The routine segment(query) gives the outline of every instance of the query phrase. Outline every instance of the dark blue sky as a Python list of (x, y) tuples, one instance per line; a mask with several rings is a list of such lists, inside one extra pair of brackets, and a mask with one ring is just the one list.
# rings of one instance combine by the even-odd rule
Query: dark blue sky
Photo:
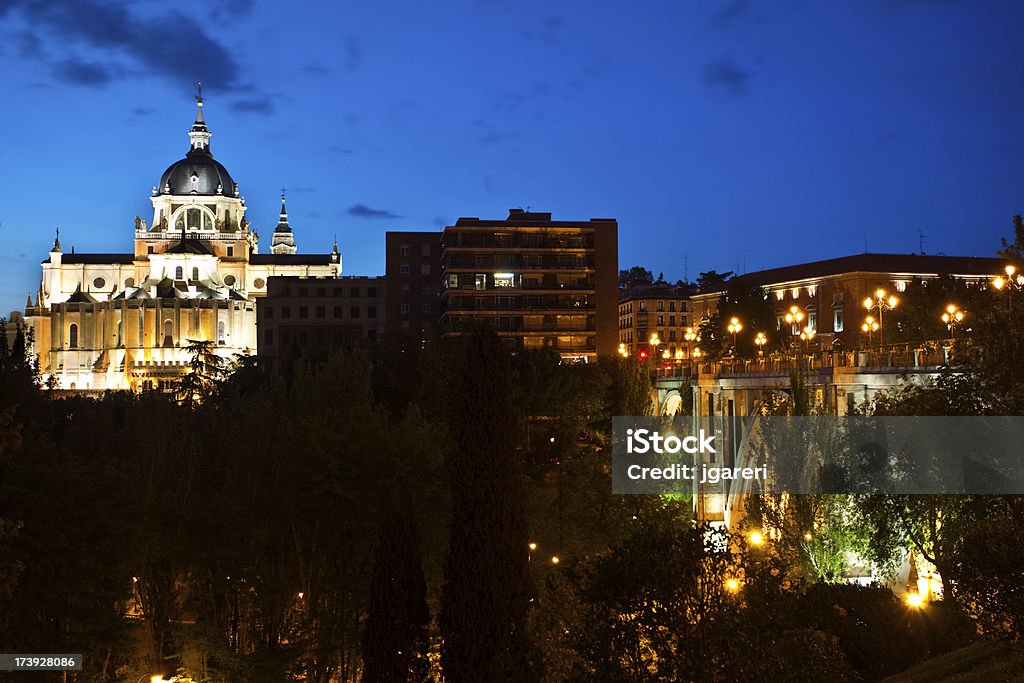
[(436, 229), (461, 215), (501, 218), (511, 206), (553, 212), (557, 218), (618, 217), (621, 266), (639, 263), (681, 279), (685, 253), (691, 280), (702, 270), (751, 270), (864, 251), (865, 236), (870, 251), (916, 252), (921, 228), (929, 253), (990, 255), (1024, 207), (1024, 3), (944, 0), (603, 2), (528, 1), (255, 3), (242, 0), (102, 3), (92, 0), (0, 0), (0, 69), (4, 90), (0, 119), (5, 138), (0, 158), (0, 312), (23, 306), (26, 293), (38, 287), (40, 267), (59, 224), (65, 250), (129, 252), (135, 214), (151, 219), (149, 193), (163, 169), (186, 151), (194, 81), (203, 80), (214, 154), (238, 180), (266, 249), (284, 185), (300, 251), (327, 251), (336, 233), (349, 275), (383, 273), (384, 232), (389, 229)]

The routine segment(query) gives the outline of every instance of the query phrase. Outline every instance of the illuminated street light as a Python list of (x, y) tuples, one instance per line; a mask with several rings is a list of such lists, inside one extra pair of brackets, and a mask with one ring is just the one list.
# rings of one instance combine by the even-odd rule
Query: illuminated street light
[(874, 297), (869, 297), (865, 299), (864, 304), (865, 308), (870, 311), (878, 309), (878, 327), (880, 347), (884, 346), (882, 324), (883, 326), (883, 311), (895, 309), (899, 301), (896, 296), (887, 296), (887, 292), (884, 289), (880, 288), (876, 290)]
[(766, 335), (762, 332), (758, 332), (755, 337), (754, 342), (758, 348), (758, 355), (760, 358), (763, 354), (763, 346), (767, 343), (767, 339)]
[(868, 346), (871, 347), (871, 334), (879, 330), (879, 325), (873, 316), (867, 316), (864, 323), (861, 327), (862, 331), (868, 335)]
[(963, 321), (964, 313), (956, 306), (951, 304), (946, 307), (946, 311), (941, 316), (942, 321), (945, 323), (950, 331), (951, 341), (955, 338), (955, 327)]
[(735, 579), (731, 578), (726, 581), (726, 588), (731, 592), (735, 592), (739, 590), (739, 582)]
[(809, 324), (801, 331), (800, 335), (800, 339), (805, 342), (805, 350), (809, 353), (809, 348), (810, 342), (816, 335), (815, 331)]
[(537, 548), (537, 543), (535, 542), (530, 542), (528, 547), (531, 552), (536, 550)]
[(791, 327), (791, 331), (794, 326), (798, 326), (804, 318), (804, 312), (796, 306), (791, 306), (784, 319)]
[(728, 326), (727, 329), (733, 336), (733, 342), (734, 354), (735, 350), (737, 341), (737, 335), (743, 328), (742, 324), (737, 317), (732, 317)]
[(764, 537), (760, 531), (753, 531), (749, 536), (749, 540), (751, 544), (755, 546), (761, 546), (764, 542)]
[(1024, 289), (1024, 272), (1018, 273), (1014, 265), (1008, 265), (1004, 267), (1005, 277), (1001, 276), (997, 276), (992, 280), (992, 284), (997, 290), (1001, 290), (1005, 287), (1007, 291), (1008, 312), (1012, 316), (1012, 294), (1014, 290), (1019, 290)]
[(629, 354), (627, 349), (625, 343), (620, 343), (618, 346), (618, 353), (623, 357), (628, 357)]
[(804, 540), (809, 542), (813, 538), (811, 533), (809, 532), (805, 532), (804, 536)]
[(651, 355), (652, 359), (657, 359), (657, 347), (661, 344), (661, 340), (656, 332), (650, 336), (649, 340), (649, 344), (652, 349)]
[(919, 593), (915, 592), (907, 593), (906, 599), (905, 599), (908, 606), (915, 609), (920, 609), (923, 605), (923, 598)]
[(559, 564), (560, 560), (561, 559), (557, 556), (552, 556), (551, 561), (551, 563), (555, 565)]

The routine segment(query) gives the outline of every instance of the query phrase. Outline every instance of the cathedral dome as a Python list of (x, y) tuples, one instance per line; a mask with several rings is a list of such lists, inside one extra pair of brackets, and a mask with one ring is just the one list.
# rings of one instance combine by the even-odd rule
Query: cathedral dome
[(212, 133), (206, 124), (203, 112), (203, 101), (200, 90), (197, 99), (197, 114), (194, 124), (188, 133), (190, 140), (190, 148), (185, 158), (173, 164), (164, 171), (154, 193), (180, 195), (221, 195), (233, 197), (238, 196), (235, 183), (225, 167), (214, 159), (210, 149), (210, 140)]
[(213, 158), (207, 151), (200, 149), (190, 150), (185, 158), (174, 163), (162, 174), (156, 191), (163, 194), (185, 195), (190, 194), (235, 196), (235, 184), (227, 169)]

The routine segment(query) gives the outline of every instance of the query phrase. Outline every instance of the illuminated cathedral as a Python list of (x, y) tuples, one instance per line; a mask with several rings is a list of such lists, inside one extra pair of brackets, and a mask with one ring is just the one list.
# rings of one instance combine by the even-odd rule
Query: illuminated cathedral
[(189, 131), (190, 147), (184, 158), (168, 166), (152, 191), (153, 218), (150, 223), (136, 216), (133, 253), (109, 254), (63, 253), (58, 232), (48, 259), (43, 261), (40, 289), (28, 303), (25, 320), (31, 327), (43, 377), (62, 389), (83, 390), (172, 388), (189, 369), (190, 357), (185, 347), (193, 340), (212, 341), (217, 354), (227, 359), (257, 352), (256, 298), (265, 295), (269, 276), (339, 277), (342, 265), (336, 242), (328, 254), (298, 254), (282, 194), (280, 218), (271, 238), (270, 254), (259, 254), (257, 233), (246, 218), (245, 200), (227, 169), (210, 153), (211, 132), (205, 121), (202, 96), (198, 96), (196, 120)]

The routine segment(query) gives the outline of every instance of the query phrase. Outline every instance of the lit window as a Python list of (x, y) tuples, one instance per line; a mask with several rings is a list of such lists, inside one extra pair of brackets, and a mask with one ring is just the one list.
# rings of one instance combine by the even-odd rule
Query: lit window
[(496, 273), (494, 276), (494, 287), (514, 287), (514, 275), (510, 273)]
[(838, 333), (844, 330), (843, 308), (838, 308), (834, 309), (834, 313), (833, 330)]
[(482, 290), (486, 289), (486, 274), (476, 274), (475, 279), (475, 290)]

